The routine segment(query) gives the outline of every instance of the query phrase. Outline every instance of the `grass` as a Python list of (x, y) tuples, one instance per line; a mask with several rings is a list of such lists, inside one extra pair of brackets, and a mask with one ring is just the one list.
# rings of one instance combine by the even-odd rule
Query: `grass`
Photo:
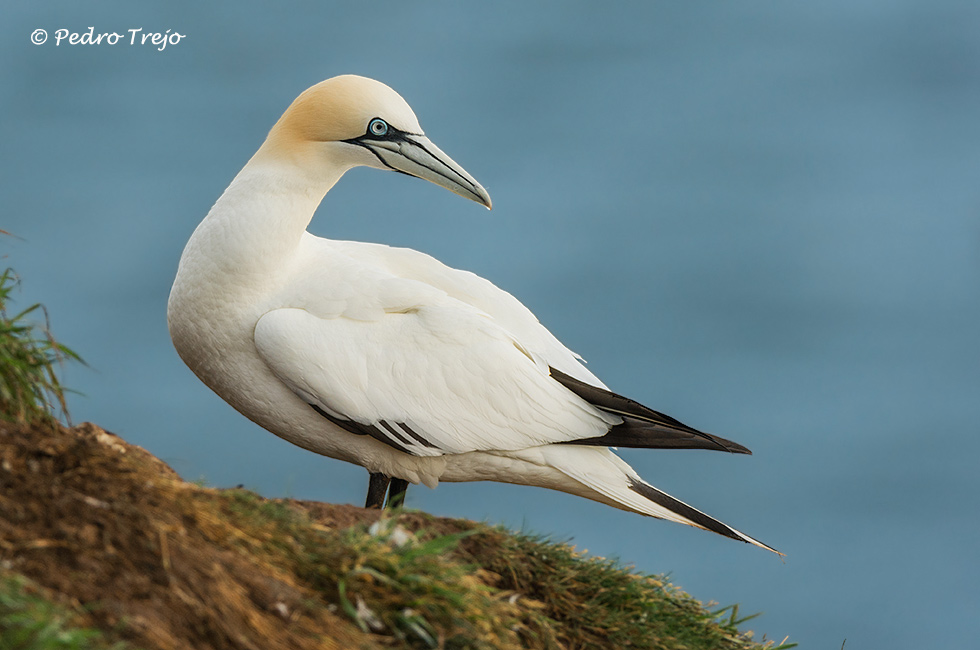
[(552, 648), (645, 648), (661, 650), (753, 649), (786, 650), (796, 644), (754, 643), (751, 633), (737, 629), (751, 617), (740, 618), (737, 606), (711, 611), (660, 576), (641, 575), (608, 559), (585, 557), (567, 545), (466, 522), (457, 522), (460, 530), (432, 530), (435, 520), (418, 512), (386, 516), (370, 527), (360, 526), (338, 531), (320, 528), (303, 513), (285, 505), (264, 500), (244, 489), (219, 492), (219, 506), (239, 531), (233, 542), (253, 554), (263, 554), (294, 575), (303, 576), (327, 606), (342, 612), (363, 630), (387, 638), (395, 647), (463, 649)]
[(80, 616), (31, 592), (24, 579), (14, 575), (0, 574), (0, 647), (4, 650), (124, 650), (125, 645), (108, 643), (100, 631), (77, 626), (75, 622)]
[[(566, 544), (556, 544), (542, 538), (528, 535), (501, 535), (493, 540), (495, 552), (480, 548), (479, 556), (488, 558), (485, 568), (504, 576), (505, 585), (542, 603), (563, 646), (578, 648), (622, 647), (641, 648), (774, 648), (774, 643), (758, 644), (752, 641), (752, 634), (740, 632), (737, 626), (753, 617), (737, 619), (737, 606), (709, 612), (702, 604), (671, 584), (666, 577), (637, 573), (613, 560), (585, 556)], [(777, 647), (786, 650), (796, 644), (785, 644)]]
[(520, 609), (502, 594), (488, 586), (481, 572), (451, 559), (449, 554), (464, 538), (479, 532), (474, 530), (435, 536), (411, 532), (388, 517), (371, 527), (357, 526), (339, 531), (320, 528), (304, 514), (282, 504), (266, 501), (245, 490), (224, 491), (222, 508), (244, 534), (237, 536), (239, 546), (244, 544), (251, 553), (262, 553), (295, 575), (302, 576), (327, 604), (343, 612), (363, 630), (387, 636), (404, 648), (469, 648), (504, 649), (521, 647), (516, 629), (522, 624)]
[[(67, 360), (81, 361), (80, 357), (69, 348), (57, 342), (50, 333), (44, 308), (38, 303), (12, 315), (8, 310), (11, 293), (18, 284), (17, 275), (8, 267), (0, 276), (0, 418), (12, 422), (27, 424), (52, 424), (57, 421), (57, 412), (67, 419), (68, 413), (64, 389), (55, 371), (56, 367)], [(31, 321), (31, 317), (45, 313), (44, 326)]]
[[(57, 411), (67, 418), (65, 391), (54, 369), (65, 360), (82, 360), (75, 352), (54, 340), (48, 329), (46, 315), (44, 327), (32, 322), (29, 317), (45, 311), (39, 303), (12, 315), (7, 311), (10, 295), (19, 282), (16, 275), (9, 267), (0, 276), (0, 418), (16, 423), (49, 425), (57, 422)], [(124, 647), (120, 645), (109, 645), (99, 631), (73, 626), (79, 616), (30, 592), (23, 578), (4, 572), (0, 574), (0, 648), (7, 650), (96, 650)]]

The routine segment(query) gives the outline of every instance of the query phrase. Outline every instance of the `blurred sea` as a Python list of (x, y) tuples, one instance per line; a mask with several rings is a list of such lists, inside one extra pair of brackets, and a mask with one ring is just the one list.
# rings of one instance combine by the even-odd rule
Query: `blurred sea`
[[(491, 484), (448, 484), (409, 491), (409, 506), (442, 515), (483, 519), (550, 535), (672, 579), (696, 597), (766, 613), (749, 627), (816, 648), (973, 647), (978, 633), (980, 377), (980, 4), (963, 0), (781, 3), (291, 3), (288, 10), (253, 1), (210, 4), (49, 1), (0, 7), (0, 170), (4, 198), (2, 255), (23, 277), (22, 304), (46, 303), (55, 334), (91, 364), (67, 369), (74, 420), (92, 420), (159, 455), (186, 477), (221, 486), (243, 483), (266, 495), (361, 503), (366, 472), (295, 448), (247, 422), (195, 379), (172, 350), (164, 320), (167, 296), (183, 244), (295, 95), (323, 78), (350, 71), (385, 81), (409, 100), (430, 137), (490, 190), (492, 213), (424, 182), (369, 170), (353, 170), (329, 195), (310, 229), (318, 235), (412, 247), (484, 276), (519, 297), (613, 389), (755, 450), (752, 458), (693, 452), (621, 452), (653, 484), (788, 553), (785, 562), (748, 545), (543, 490)], [(187, 37), (169, 47), (54, 44), (55, 30), (88, 31), (175, 31)], [(48, 42), (32, 45), (31, 33), (47, 29)]]

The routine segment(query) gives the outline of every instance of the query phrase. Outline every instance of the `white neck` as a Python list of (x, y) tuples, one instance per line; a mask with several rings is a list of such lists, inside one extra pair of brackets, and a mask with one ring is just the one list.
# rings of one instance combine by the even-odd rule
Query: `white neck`
[(261, 277), (271, 277), (294, 252), (322, 199), (349, 167), (322, 160), (311, 169), (292, 160), (284, 160), (266, 155), (261, 148), (234, 179), (195, 231), (187, 245), (181, 260), (181, 272), (186, 264), (206, 264), (209, 273), (222, 275), (224, 285), (242, 283), (254, 287), (261, 282)]

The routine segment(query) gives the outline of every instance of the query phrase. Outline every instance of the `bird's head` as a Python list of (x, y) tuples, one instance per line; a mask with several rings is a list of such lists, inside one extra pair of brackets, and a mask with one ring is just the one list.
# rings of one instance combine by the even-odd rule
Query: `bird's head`
[(293, 159), (302, 164), (311, 162), (310, 158), (348, 169), (357, 166), (367, 166), (396, 171), (427, 180), (490, 208), (491, 200), (485, 189), (471, 176), (425, 136), (413, 111), (401, 96), (383, 83), (355, 75), (345, 75), (332, 78), (315, 85), (303, 92), (291, 105), (272, 129), (260, 154)]

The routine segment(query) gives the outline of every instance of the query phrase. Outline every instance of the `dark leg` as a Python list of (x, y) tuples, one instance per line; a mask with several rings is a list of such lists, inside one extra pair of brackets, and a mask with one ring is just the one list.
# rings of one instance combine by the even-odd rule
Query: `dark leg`
[(403, 479), (397, 478), (392, 478), (391, 480), (387, 504), (387, 508), (394, 508), (403, 506), (406, 496), (409, 482)]
[(367, 508), (380, 509), (383, 507), (386, 494), (391, 478), (382, 473), (370, 473), (368, 492), (365, 507)]

